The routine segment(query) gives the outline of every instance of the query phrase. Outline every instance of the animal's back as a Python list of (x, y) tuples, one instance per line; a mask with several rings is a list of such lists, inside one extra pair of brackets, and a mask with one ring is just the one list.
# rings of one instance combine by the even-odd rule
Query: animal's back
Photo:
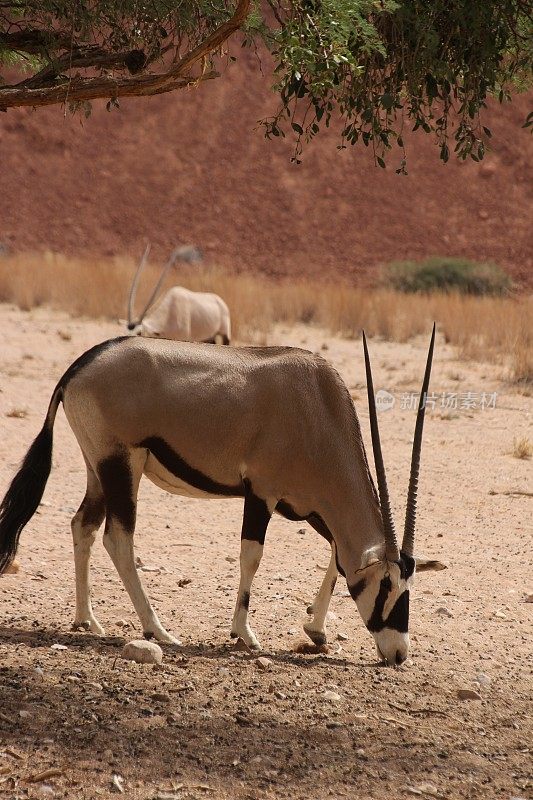
[(239, 483), (243, 466), (258, 460), (269, 465), (272, 474), (286, 472), (283, 466), (289, 456), (308, 469), (333, 439), (338, 438), (339, 446), (330, 450), (341, 453), (354, 415), (346, 389), (335, 372), (322, 358), (304, 350), (282, 347), (260, 348), (232, 348), (137, 337), (112, 341), (95, 354), (94, 358), (74, 373), (64, 392), (65, 414), (81, 444), (95, 440), (135, 447), (148, 439), (161, 439), (191, 465), (203, 465), (212, 479), (227, 483)]

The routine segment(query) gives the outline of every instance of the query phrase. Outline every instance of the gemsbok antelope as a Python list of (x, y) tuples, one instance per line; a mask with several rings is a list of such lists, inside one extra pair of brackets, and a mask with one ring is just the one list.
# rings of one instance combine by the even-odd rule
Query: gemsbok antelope
[(105, 517), (104, 544), (128, 592), (142, 624), (144, 635), (165, 642), (177, 642), (161, 625), (143, 589), (135, 566), (133, 541), (138, 487), (143, 473), (158, 486), (172, 493), (201, 498), (244, 497), (244, 513), (241, 536), (240, 579), (231, 635), (242, 638), (252, 649), (260, 646), (247, 620), (251, 585), (260, 562), (268, 523), (274, 511), (291, 520), (305, 520), (331, 544), (331, 560), (322, 584), (308, 612), (313, 616), (304, 629), (314, 643), (326, 642), (324, 623), (338, 573), (344, 576), (364, 622), (375, 639), (380, 659), (395, 665), (407, 658), (409, 593), (417, 565), (419, 570), (445, 568), (440, 562), (417, 559), (414, 554), (415, 514), (425, 400), (429, 383), (435, 333), (433, 329), (415, 428), (404, 537), (400, 549), (395, 535), (380, 444), (371, 370), (365, 337), (364, 346), (372, 439), (380, 498), (372, 480), (353, 402), (338, 373), (321, 357), (305, 350), (287, 347), (215, 348), (200, 344), (126, 337), (103, 342), (85, 353), (68, 368), (54, 390), (42, 430), (35, 439), (0, 506), (0, 572), (4, 571), (15, 555), (20, 534), (38, 507), (51, 469), (53, 424), (60, 401), (80, 447), (87, 467), (87, 492), (72, 522), (76, 583), (76, 613), (74, 627), (104, 633), (90, 606), (89, 558), (97, 530)]
[(227, 305), (218, 294), (192, 291), (180, 286), (175, 286), (169, 289), (157, 304), (150, 315), (146, 316), (156, 301), (160, 289), (169, 270), (181, 256), (182, 248), (174, 250), (164, 267), (149, 299), (139, 317), (134, 320), (134, 306), (137, 287), (142, 270), (148, 259), (150, 245), (147, 246), (134, 277), (129, 294), (127, 327), (132, 333), (147, 337), (157, 337), (179, 341), (187, 341), (229, 345), (231, 337), (230, 313)]

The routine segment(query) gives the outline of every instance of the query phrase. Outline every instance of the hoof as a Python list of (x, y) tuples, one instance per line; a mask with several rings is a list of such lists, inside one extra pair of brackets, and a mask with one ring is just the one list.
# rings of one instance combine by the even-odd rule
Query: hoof
[(327, 644), (327, 638), (325, 633), (321, 631), (314, 630), (308, 625), (304, 625), (303, 628), (306, 634), (316, 646), (322, 646)]
[(105, 635), (105, 632), (101, 625), (95, 620), (84, 620), (80, 621), (74, 621), (71, 626), (71, 631), (77, 632), (82, 631), (91, 632), (98, 635)]
[(247, 633), (243, 635), (239, 633), (234, 630), (230, 631), (230, 638), (240, 640), (251, 650), (258, 651), (262, 649), (260, 644), (255, 635)]
[(149, 640), (155, 638), (156, 642), (176, 645), (180, 645), (182, 644), (181, 640), (180, 640), (163, 630), (164, 631), (158, 632), (153, 632), (147, 631), (143, 633), (144, 638)]

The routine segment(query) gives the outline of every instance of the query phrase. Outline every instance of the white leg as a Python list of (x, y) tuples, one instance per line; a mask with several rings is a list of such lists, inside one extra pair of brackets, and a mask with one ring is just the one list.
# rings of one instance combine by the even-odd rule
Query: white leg
[(117, 520), (113, 517), (107, 521), (104, 539), (104, 545), (111, 558), (128, 593), (141, 622), (145, 638), (154, 638), (161, 642), (180, 644), (179, 640), (169, 634), (162, 626), (150, 603), (141, 583), (134, 560), (133, 533), (127, 532)]
[(336, 583), (338, 575), (335, 553), (335, 546), (332, 542), (332, 549), (330, 561), (322, 583), (318, 592), (311, 606), (307, 609), (308, 613), (313, 615), (313, 619), (309, 623), (305, 623), (303, 627), (305, 632), (316, 645), (322, 645), (326, 643), (327, 639), (325, 629), (325, 619)]
[(95, 617), (92, 608), (90, 593), (90, 582), (89, 573), (91, 549), (96, 537), (96, 532), (100, 526), (105, 516), (105, 507), (104, 500), (98, 479), (89, 466), (87, 466), (87, 489), (85, 497), (71, 523), (73, 537), (76, 585), (76, 609), (75, 620), (72, 626), (73, 630), (84, 629), (100, 635), (104, 635), (104, 630)]
[(106, 523), (104, 535), (104, 545), (111, 558), (128, 593), (142, 624), (144, 636), (148, 638), (155, 637), (158, 641), (177, 644), (181, 643), (163, 628), (151, 606), (142, 586), (135, 564), (133, 538), (135, 527), (137, 493), (140, 480), (146, 459), (146, 451), (137, 450), (127, 452), (121, 451), (101, 460), (98, 465), (98, 472), (106, 504)]
[(251, 649), (260, 649), (260, 645), (248, 622), (248, 613), (251, 585), (260, 563), (263, 551), (263, 545), (254, 540), (242, 539), (240, 555), (240, 580), (235, 610), (232, 623), (231, 634), (232, 638), (241, 638)]

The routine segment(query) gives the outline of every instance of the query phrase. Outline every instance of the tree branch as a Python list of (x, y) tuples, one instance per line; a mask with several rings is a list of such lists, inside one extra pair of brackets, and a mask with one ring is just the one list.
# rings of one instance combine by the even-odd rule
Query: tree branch
[(249, 13), (251, 0), (239, 0), (232, 17), (217, 28), (198, 45), (187, 53), (163, 73), (130, 77), (116, 77), (72, 78), (58, 86), (42, 88), (32, 88), (17, 86), (0, 88), (0, 112), (12, 107), (41, 106), (65, 102), (81, 102), (101, 98), (135, 96), (149, 96), (169, 92), (219, 75), (213, 71), (198, 77), (194, 77), (184, 74), (217, 49), (236, 31), (243, 25)]

